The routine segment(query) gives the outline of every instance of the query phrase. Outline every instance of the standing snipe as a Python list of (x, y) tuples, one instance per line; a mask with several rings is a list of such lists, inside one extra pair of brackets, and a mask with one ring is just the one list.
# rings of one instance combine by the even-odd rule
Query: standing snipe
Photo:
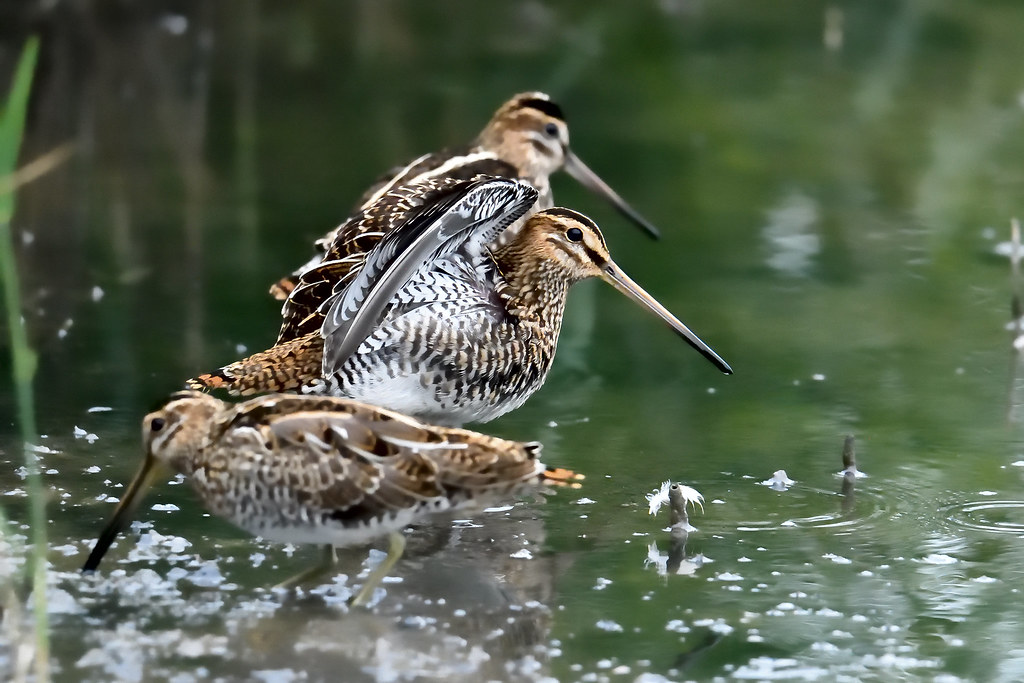
[[(469, 145), (424, 155), (403, 166), (392, 169), (361, 196), (355, 214), (367, 209), (389, 192), (404, 185), (440, 179), (467, 180), (481, 174), (524, 180), (539, 192), (533, 211), (553, 207), (549, 176), (562, 169), (591, 191), (605, 198), (619, 211), (654, 238), (659, 236), (658, 230), (630, 206), (609, 186), (570, 150), (568, 128), (561, 108), (543, 92), (519, 93), (503, 104), (474, 141)], [(351, 240), (357, 237), (361, 223), (348, 221), (316, 242), (326, 252), (341, 234)], [(283, 278), (270, 289), (277, 298), (284, 299), (290, 292), (301, 269), (289, 277)], [(321, 260), (319, 254), (304, 267), (308, 267)], [(514, 228), (501, 239), (512, 238)]]
[[(442, 424), (488, 421), (520, 406), (542, 385), (553, 360), (569, 286), (581, 280), (598, 276), (653, 313), (725, 373), (732, 373), (728, 364), (661, 305), (625, 275), (611, 259), (599, 228), (582, 214), (558, 207), (533, 214), (509, 243), (492, 250), (487, 246), (498, 232), (531, 209), (537, 191), (521, 181), (485, 177), (471, 181), (429, 180), (432, 197), (382, 238), (364, 257), (365, 263), (355, 272), (353, 261), (329, 260), (304, 272), (297, 288), (285, 306), (285, 320), (277, 346), (188, 382), (193, 389), (224, 388), (238, 394), (298, 390), (348, 396)], [(321, 294), (307, 303), (303, 293), (315, 290)]]
[(581, 477), (565, 470), (547, 470), (537, 458), (541, 444), (509, 441), (465, 430), (427, 425), (400, 414), (346, 399), (290, 395), (270, 395), (232, 405), (198, 392), (180, 392), (142, 422), (146, 458), (85, 563), (83, 571), (95, 570), (112, 542), (127, 523), (147, 488), (167, 469), (186, 475), (206, 508), (248, 532), (273, 541), (344, 546), (366, 542), (388, 533), (392, 540), (389, 558), (365, 584), (353, 602), (364, 603), (405, 547), (401, 529), (425, 515), (492, 498), (511, 495), (543, 482), (565, 483)]

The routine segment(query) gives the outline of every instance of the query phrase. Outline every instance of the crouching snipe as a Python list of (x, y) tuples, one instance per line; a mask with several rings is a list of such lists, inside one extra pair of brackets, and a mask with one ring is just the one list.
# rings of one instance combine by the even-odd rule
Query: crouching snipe
[(146, 458), (83, 566), (83, 571), (94, 570), (153, 482), (169, 470), (186, 475), (206, 508), (245, 530), (272, 541), (343, 546), (367, 542), (381, 535), (391, 534), (390, 554), (353, 600), (353, 604), (364, 604), (405, 547), (401, 529), (427, 514), (514, 494), (540, 484), (571, 482), (581, 477), (565, 470), (547, 470), (537, 458), (541, 445), (504, 440), (465, 430), (428, 425), (395, 412), (340, 398), (282, 395), (270, 395), (233, 405), (197, 392), (179, 392), (161, 409), (147, 415), (142, 424)]

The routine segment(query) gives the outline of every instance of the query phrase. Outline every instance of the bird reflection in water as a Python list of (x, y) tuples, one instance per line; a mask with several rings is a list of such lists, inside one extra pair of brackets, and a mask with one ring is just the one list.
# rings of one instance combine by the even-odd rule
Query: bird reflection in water
[(649, 514), (656, 515), (662, 506), (668, 504), (671, 524), (668, 529), (670, 534), (669, 549), (667, 555), (660, 552), (654, 540), (648, 546), (647, 556), (644, 562), (645, 566), (654, 565), (657, 569), (659, 575), (692, 575), (708, 560), (701, 554), (691, 557), (687, 555), (686, 544), (690, 533), (698, 530), (689, 523), (687, 505), (699, 506), (703, 512), (703, 496), (693, 488), (682, 484), (665, 481), (659, 490), (646, 496), (649, 506)]

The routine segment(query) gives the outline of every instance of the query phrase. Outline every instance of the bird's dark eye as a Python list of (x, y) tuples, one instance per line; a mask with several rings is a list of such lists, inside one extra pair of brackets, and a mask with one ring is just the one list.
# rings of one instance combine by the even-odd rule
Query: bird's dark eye
[(153, 419), (150, 424), (151, 431), (155, 433), (160, 431), (165, 427), (166, 421), (162, 418), (157, 417)]
[(583, 239), (583, 233), (581, 229), (575, 227), (567, 229), (566, 234), (567, 239), (573, 242), (581, 242)]
[(544, 128), (544, 133), (549, 137), (553, 138), (557, 137), (559, 132), (558, 127), (555, 123), (548, 123)]

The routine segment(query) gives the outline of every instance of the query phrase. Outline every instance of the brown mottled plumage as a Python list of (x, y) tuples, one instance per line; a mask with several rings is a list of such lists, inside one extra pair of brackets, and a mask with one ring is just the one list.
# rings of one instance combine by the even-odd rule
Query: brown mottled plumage
[(282, 308), (282, 322), (277, 343), (293, 340), (320, 329), (324, 318), (321, 307), (333, 294), (344, 288), (365, 263), (369, 254), (382, 238), (414, 220), (432, 207), (463, 190), (469, 183), (468, 179), (433, 177), (401, 185), (378, 198), (346, 223), (346, 227), (338, 233), (327, 247), (322, 260), (299, 273), (294, 287)]
[[(362, 195), (355, 210), (356, 218), (387, 193), (404, 185), (439, 179), (467, 180), (482, 174), (523, 180), (540, 192), (533, 211), (553, 207), (550, 176), (562, 168), (587, 188), (611, 202), (613, 206), (652, 237), (659, 237), (659, 231), (631, 207), (569, 149), (569, 132), (562, 109), (547, 95), (539, 92), (526, 92), (515, 95), (501, 106), (475, 140), (469, 145), (422, 156), (403, 166), (392, 169)], [(317, 241), (317, 245), (326, 252), (340, 245), (345, 249), (341, 256), (357, 256), (369, 247), (358, 239), (361, 231), (367, 228), (365, 223), (349, 220)], [(271, 287), (272, 296), (285, 300), (296, 283), (296, 277), (302, 270), (322, 259), (320, 254), (291, 276), (283, 278)], [(518, 225), (498, 238), (503, 241), (513, 237)]]
[[(288, 395), (270, 395), (232, 405), (198, 392), (181, 392), (142, 421), (146, 458), (82, 569), (93, 570), (161, 470), (186, 474), (205, 507), (249, 532), (274, 541), (342, 546), (365, 542), (383, 534), (396, 533), (425, 514), (461, 506), (476, 500), (512, 495), (534, 484), (571, 482), (581, 477), (564, 470), (546, 470), (537, 458), (541, 444), (505, 440), (465, 430), (431, 426), (395, 412), (344, 399)], [(364, 586), (363, 597), (368, 597), (373, 586)]]
[[(338, 353), (341, 335), (333, 331), (332, 323), (337, 297), (310, 311), (305, 324), (316, 331), (286, 342), (287, 352), (276, 347), (190, 381), (191, 388), (222, 387), (236, 393), (295, 390), (345, 396), (374, 403), (442, 425), (491, 420), (519, 406), (544, 383), (554, 357), (568, 289), (575, 281), (598, 276), (666, 322), (676, 332), (724, 372), (732, 372), (728, 365), (677, 319), (624, 274), (610, 258), (603, 236), (591, 220), (572, 210), (556, 208), (533, 214), (509, 243), (493, 251), (485, 249), (472, 258), (462, 253), (426, 266), (379, 311), (380, 324), (359, 334), (354, 353)], [(308, 352), (299, 369), (275, 367), (297, 346)], [(313, 269), (303, 275), (325, 276), (324, 292), (330, 287), (330, 269)], [(304, 374), (314, 368), (317, 356), (321, 362), (320, 372)], [(503, 181), (492, 181), (500, 190)]]

